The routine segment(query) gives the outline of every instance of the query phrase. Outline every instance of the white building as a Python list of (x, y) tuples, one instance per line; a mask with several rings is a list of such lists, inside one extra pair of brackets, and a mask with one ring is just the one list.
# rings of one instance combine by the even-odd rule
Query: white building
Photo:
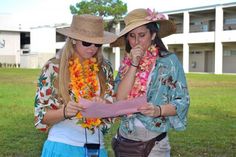
[[(203, 72), (219, 74), (226, 73), (236, 73), (236, 3), (219, 4), (202, 7), (190, 8), (186, 9), (163, 12), (163, 13), (168, 15), (170, 20), (174, 20), (177, 26), (177, 33), (162, 39), (170, 51), (175, 52), (183, 65), (185, 72)], [(119, 59), (123, 54), (123, 50), (117, 50), (116, 55)], [(119, 60), (115, 60), (117, 61), (115, 65), (120, 64)], [(122, 23), (119, 27), (124, 27)]]
[(213, 5), (209, 6), (180, 10), (166, 12), (169, 16), (170, 19), (174, 19), (177, 25), (177, 33), (163, 40), (168, 46), (169, 49), (177, 53), (178, 56), (182, 62), (186, 72), (208, 72), (217, 74), (228, 73), (236, 73), (236, 7), (236, 3), (230, 3), (226, 4)]
[(21, 54), (21, 67), (26, 68), (41, 68), (46, 62), (46, 61), (54, 56), (55, 56), (56, 50), (56, 28), (53, 26), (38, 26), (40, 27), (35, 27), (30, 29), (30, 51), (29, 53)]
[(0, 66), (11, 66), (18, 67), (20, 64), (20, 55), (29, 52), (30, 38), (30, 30), (25, 28), (19, 23), (18, 23), (16, 19), (9, 15), (0, 15)]
[[(52, 25), (47, 25), (29, 28), (30, 29), (22, 29), (20, 22), (14, 22), (14, 18), (8, 15), (1, 15), (0, 18), (0, 67), (10, 67), (33, 68), (41, 68), (45, 64), (47, 60), (55, 56), (56, 52), (63, 47), (66, 37), (56, 32), (56, 28), (66, 27), (70, 24), (59, 24), (51, 26)], [(104, 45), (103, 50), (104, 54), (108, 55), (112, 49), (107, 47), (110, 45)]]
[[(177, 32), (174, 34), (163, 39), (164, 42), (170, 51), (175, 52), (183, 65), (185, 72), (203, 72), (219, 74), (226, 73), (236, 73), (236, 2), (233, 3), (219, 4), (202, 7), (190, 8), (186, 9), (163, 12), (164, 14), (168, 14), (170, 19), (175, 21), (177, 28)], [(50, 58), (64, 45), (65, 38), (63, 35), (56, 33), (56, 28), (68, 26), (68, 24), (49, 26), (43, 26), (32, 28), (29, 30), (23, 30), (20, 24), (13, 28), (2, 26), (2, 18), (0, 15), (0, 63), (20, 64), (21, 67), (30, 68), (40, 68)], [(109, 48), (108, 45), (104, 45), (103, 50), (104, 55), (113, 63), (113, 68), (117, 71), (120, 64), (120, 61), (124, 54), (124, 48)], [(122, 20), (112, 32), (118, 32), (124, 27), (124, 23)]]

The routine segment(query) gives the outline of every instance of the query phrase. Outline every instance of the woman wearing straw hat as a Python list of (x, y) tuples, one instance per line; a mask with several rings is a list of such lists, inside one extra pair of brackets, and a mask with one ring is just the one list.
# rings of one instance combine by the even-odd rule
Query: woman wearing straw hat
[(163, 43), (161, 38), (168, 36), (176, 32), (176, 26), (162, 14), (154, 12), (149, 9), (136, 9), (127, 14), (127, 15), (124, 19), (125, 27), (120, 33), (118, 39), (111, 46), (125, 46), (126, 54), (122, 61), (115, 83), (115, 88), (117, 96), (117, 100), (132, 99), (146, 94), (148, 103), (138, 109), (139, 113), (127, 115), (121, 118), (121, 123), (116, 136), (112, 141), (112, 146), (117, 157), (129, 156), (144, 157), (166, 157), (170, 156), (170, 147), (168, 139), (167, 132), (172, 128), (176, 130), (184, 130), (186, 127), (186, 119), (189, 106), (189, 96), (184, 72), (181, 64), (174, 53), (169, 52)]
[(67, 28), (58, 29), (58, 32), (68, 37), (64, 46), (59, 53), (56, 58), (50, 59), (43, 68), (38, 80), (38, 86), (35, 99), (35, 125), (38, 129), (46, 131), (50, 126), (50, 128), (47, 140), (44, 144), (42, 155), (44, 157), (74, 157), (93, 156), (107, 157), (107, 154), (104, 148), (103, 134), (107, 132), (112, 122), (110, 119), (84, 118), (80, 112), (80, 111), (85, 109), (79, 102), (79, 98), (85, 98), (93, 101), (108, 102), (112, 102), (113, 86), (113, 74), (110, 63), (104, 59), (101, 50), (101, 44), (110, 43), (116, 40), (116, 35), (104, 31), (103, 24), (103, 19), (100, 17), (89, 15), (74, 15), (71, 26)]

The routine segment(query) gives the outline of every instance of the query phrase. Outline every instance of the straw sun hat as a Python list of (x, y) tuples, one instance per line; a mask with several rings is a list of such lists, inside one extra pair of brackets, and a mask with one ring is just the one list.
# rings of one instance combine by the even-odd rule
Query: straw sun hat
[(115, 42), (111, 43), (111, 46), (115, 47), (116, 46), (124, 46), (125, 44), (125, 40), (124, 35), (134, 29), (138, 27), (152, 22), (156, 22), (157, 23), (159, 28), (158, 35), (161, 38), (168, 36), (176, 32), (176, 27), (174, 23), (166, 18), (163, 14), (159, 13), (156, 13), (155, 10), (145, 9), (136, 9), (127, 14), (127, 15), (124, 19), (125, 24), (125, 28), (119, 33), (119, 37), (118, 38)]
[(72, 21), (71, 26), (69, 27), (57, 29), (57, 32), (64, 35), (69, 37), (75, 39), (92, 43), (97, 44), (103, 44), (110, 43), (116, 40), (117, 38), (118, 37), (114, 34), (109, 32), (104, 31), (103, 19), (101, 17), (90, 15), (84, 14), (86, 15), (74, 15)]

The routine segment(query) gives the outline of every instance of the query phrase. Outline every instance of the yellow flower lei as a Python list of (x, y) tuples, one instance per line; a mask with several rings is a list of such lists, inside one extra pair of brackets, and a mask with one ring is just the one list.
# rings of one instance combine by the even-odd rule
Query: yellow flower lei
[[(69, 61), (69, 66), (70, 78), (69, 89), (73, 92), (75, 101), (79, 103), (79, 98), (83, 98), (90, 99), (95, 96), (99, 88), (98, 87), (97, 74), (99, 70), (96, 62), (96, 58), (91, 58), (86, 60), (81, 64), (78, 58), (74, 57), (72, 57)], [(79, 124), (84, 128), (86, 128), (92, 131), (94, 131), (94, 127), (95, 128), (101, 124), (101, 120), (98, 118), (84, 118), (81, 113), (79, 113), (75, 116), (79, 119), (78, 124)]]

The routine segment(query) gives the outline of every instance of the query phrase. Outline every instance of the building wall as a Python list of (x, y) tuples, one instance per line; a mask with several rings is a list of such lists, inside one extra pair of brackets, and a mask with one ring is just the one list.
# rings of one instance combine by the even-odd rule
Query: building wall
[(45, 27), (41, 27), (33, 28), (31, 30), (31, 52), (29, 52), (33, 54), (48, 53), (55, 54), (56, 50), (56, 29), (53, 27), (47, 26), (43, 26)]
[(32, 28), (31, 31), (31, 36), (30, 41), (31, 45), (30, 52), (29, 54), (22, 54), (21, 57), (21, 67), (26, 68), (42, 68), (49, 59), (55, 56), (56, 52), (56, 31), (55, 27), (45, 26), (43, 26), (41, 27)]
[(0, 40), (1, 44), (0, 49), (0, 63), (14, 64), (18, 64), (20, 61), (20, 33), (18, 32), (0, 31)]
[(183, 52), (181, 51), (171, 51), (175, 53), (178, 58), (181, 64), (182, 63), (183, 65)]
[(212, 51), (205, 51), (205, 72), (213, 73), (214, 71), (214, 52)]
[(49, 59), (55, 56), (54, 54), (50, 53), (43, 53), (41, 54), (22, 54), (20, 58), (21, 58), (20, 61), (21, 61), (20, 64), (21, 68), (42, 68)]
[(204, 72), (205, 66), (205, 56), (204, 52), (198, 51), (194, 51), (190, 53), (189, 58), (189, 71), (194, 72)]
[(226, 73), (236, 73), (236, 44), (230, 43), (231, 44), (224, 43), (223, 61), (223, 71)]
[(224, 56), (223, 58), (223, 62), (224, 64), (223, 69), (224, 73), (236, 73), (236, 56)]
[(36, 54), (23, 54), (25, 55), (21, 55), (20, 64), (21, 68), (39, 68), (38, 63), (38, 55)]

